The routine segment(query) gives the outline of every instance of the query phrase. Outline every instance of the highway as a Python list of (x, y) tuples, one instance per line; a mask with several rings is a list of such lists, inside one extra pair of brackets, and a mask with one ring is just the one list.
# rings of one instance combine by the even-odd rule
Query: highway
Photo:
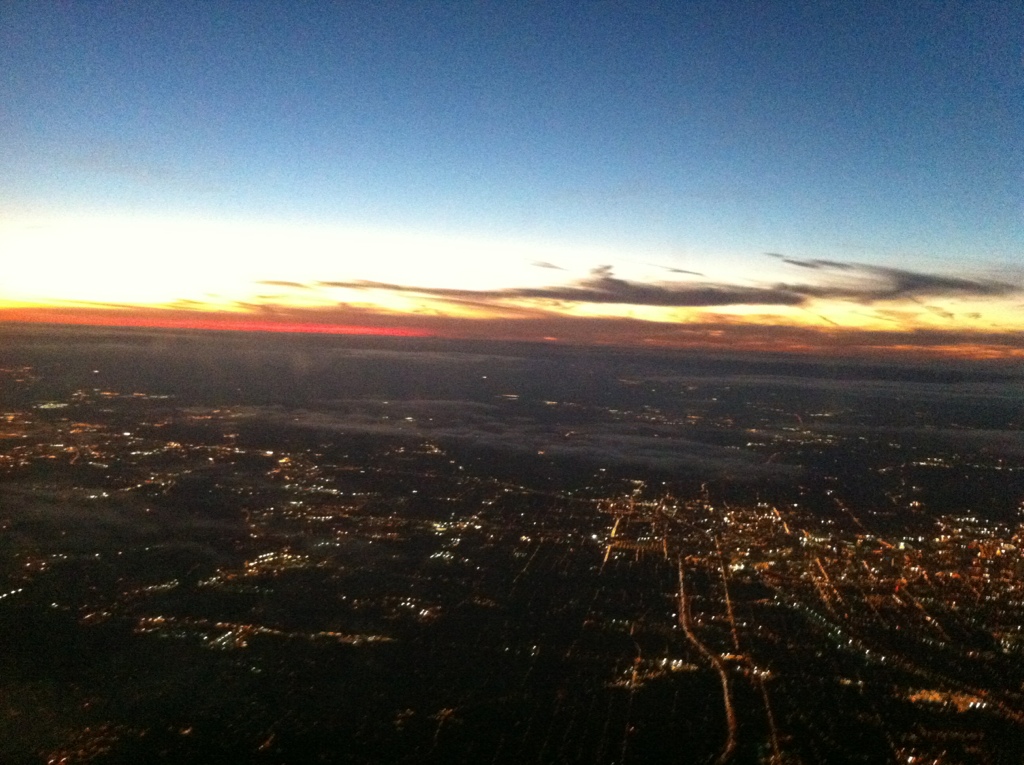
[(680, 625), (687, 637), (697, 650), (709, 660), (719, 675), (722, 688), (723, 702), (727, 724), (727, 738), (722, 750), (716, 762), (722, 764), (731, 760), (737, 745), (736, 737), (738, 725), (733, 705), (731, 690), (728, 679), (727, 669), (721, 657), (708, 649), (697, 637), (692, 628), (692, 622), (685, 587), (685, 576), (681, 558), (678, 563), (679, 594), (678, 617)]

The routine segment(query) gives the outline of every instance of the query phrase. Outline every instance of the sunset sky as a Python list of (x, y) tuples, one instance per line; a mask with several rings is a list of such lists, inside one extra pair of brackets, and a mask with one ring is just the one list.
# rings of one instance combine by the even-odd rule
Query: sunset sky
[(9, 0), (0, 11), (0, 321), (439, 336), (748, 350), (1024, 357), (1024, 6), (1018, 2), (783, 3), (526, 2), (57, 2)]

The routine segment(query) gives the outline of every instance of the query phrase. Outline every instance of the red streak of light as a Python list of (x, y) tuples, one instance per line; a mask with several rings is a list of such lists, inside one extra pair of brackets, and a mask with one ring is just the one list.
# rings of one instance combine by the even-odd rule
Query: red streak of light
[(422, 337), (433, 336), (431, 332), (417, 328), (299, 322), (184, 316), (152, 316), (112, 312), (108, 315), (100, 312), (91, 312), (85, 315), (57, 310), (35, 309), (11, 309), (0, 312), (0, 320), (23, 323), (44, 323), (133, 328), (155, 328), (286, 333)]

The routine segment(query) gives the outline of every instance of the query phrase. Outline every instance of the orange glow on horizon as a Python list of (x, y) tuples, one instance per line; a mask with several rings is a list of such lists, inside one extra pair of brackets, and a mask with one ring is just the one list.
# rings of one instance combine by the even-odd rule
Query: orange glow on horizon
[(54, 324), (107, 327), (174, 329), (315, 334), (395, 336), (402, 337), (430, 337), (434, 333), (418, 328), (382, 326), (335, 324), (316, 322), (272, 321), (257, 319), (241, 319), (215, 314), (207, 314), (199, 317), (181, 312), (166, 316), (143, 315), (119, 311), (64, 311), (41, 308), (25, 308), (21, 309), (0, 309), (0, 322), (31, 324)]
[(347, 335), (488, 341), (537, 342), (614, 347), (641, 347), (671, 351), (709, 351), (883, 358), (895, 356), (973, 361), (1024, 360), (1024, 345), (1005, 336), (965, 333), (961, 339), (935, 339), (914, 344), (899, 333), (880, 333), (833, 327), (799, 327), (751, 322), (719, 324), (661, 322), (632, 319), (597, 319), (553, 315), (516, 319), (490, 319), (424, 314), (397, 315), (392, 313), (359, 312), (336, 324), (320, 314), (257, 315), (234, 312), (147, 308), (51, 307), (17, 305), (0, 308), (0, 324), (79, 326), (83, 327)]

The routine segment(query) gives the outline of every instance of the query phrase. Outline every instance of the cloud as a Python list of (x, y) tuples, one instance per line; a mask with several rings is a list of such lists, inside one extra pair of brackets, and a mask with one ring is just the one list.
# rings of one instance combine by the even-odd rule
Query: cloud
[(822, 432), (826, 431), (841, 435), (894, 436), (904, 443), (916, 438), (920, 444), (941, 444), (946, 448), (952, 448), (958, 450), (967, 449), (991, 456), (1018, 459), (1024, 456), (1024, 432), (1016, 430), (1007, 430), (976, 428), (966, 429), (895, 427), (877, 426), (879, 427), (812, 423), (808, 429)]
[(672, 267), (658, 266), (671, 273), (697, 276), (702, 277), (705, 275), (703, 273), (694, 271), (676, 268)]
[(963, 297), (1006, 297), (1022, 290), (1019, 286), (1001, 282), (976, 280), (921, 273), (886, 267), (862, 266), (858, 270), (868, 278), (859, 284), (847, 285), (816, 285), (780, 283), (775, 285), (776, 289), (789, 291), (795, 294), (822, 299), (841, 299), (864, 303), (914, 298)]
[[(616, 277), (610, 264), (593, 267), (588, 276), (565, 284), (533, 287), (513, 287), (485, 290), (419, 286), (366, 280), (316, 282), (313, 287), (387, 291), (483, 307), (509, 307), (511, 302), (538, 301), (538, 309), (543, 310), (542, 302), (631, 305), (676, 308), (743, 306), (776, 306), (805, 307), (816, 300), (840, 300), (868, 304), (884, 301), (930, 299), (948, 297), (970, 298), (1005, 297), (1024, 292), (1021, 286), (1005, 282), (925, 273), (896, 268), (820, 259), (795, 260), (776, 253), (767, 254), (800, 268), (821, 273), (822, 278), (813, 282), (782, 282), (769, 285), (748, 285), (686, 281), (666, 282), (637, 282)], [(928, 311), (949, 318), (940, 308), (921, 306)], [(668, 268), (671, 272), (700, 276), (697, 272)], [(536, 267), (550, 268), (552, 264), (537, 262)]]
[(783, 262), (803, 268), (816, 270), (821, 269), (852, 270), (856, 267), (852, 265), (835, 261), (821, 259), (817, 259), (806, 261), (802, 261), (786, 258), (782, 258)]
[(274, 286), (305, 290), (312, 288), (308, 285), (303, 283), (293, 281), (271, 280), (262, 280), (256, 283), (265, 286)]
[(486, 290), (475, 290), (422, 287), (362, 280), (318, 282), (317, 286), (361, 290), (378, 290), (419, 295), (457, 301), (500, 301), (528, 299), (598, 304), (622, 304), (667, 307), (700, 307), (742, 305), (788, 306), (800, 305), (805, 302), (805, 297), (789, 289), (776, 287), (746, 287), (736, 285), (677, 283), (639, 283), (615, 278), (609, 266), (601, 266), (592, 270), (590, 277), (567, 285)]
[(949, 320), (953, 320), (956, 318), (954, 313), (951, 312), (936, 306), (928, 305), (922, 305), (926, 310), (933, 314)]
[(549, 262), (543, 261), (534, 261), (531, 265), (539, 268), (559, 270), (565, 270), (561, 267), (556, 265)]
[[(808, 279), (772, 284), (749, 285), (701, 280), (633, 281), (617, 277), (611, 265), (598, 265), (581, 278), (558, 284), (480, 289), (426, 286), (363, 280), (294, 282), (268, 279), (259, 284), (290, 290), (314, 290), (321, 305), (296, 306), (284, 295), (265, 294), (248, 302), (236, 302), (230, 311), (216, 311), (201, 303), (181, 301), (159, 308), (91, 304), (42, 307), (14, 307), (0, 310), (0, 321), (338, 334), (365, 334), (566, 343), (769, 352), (877, 355), (887, 351), (982, 358), (1019, 358), (1024, 356), (1024, 333), (1012, 331), (1019, 313), (1008, 307), (988, 328), (961, 326), (968, 321), (976, 325), (982, 317), (976, 310), (952, 313), (941, 298), (1012, 298), (1024, 294), (1021, 286), (1004, 281), (918, 272), (904, 269), (819, 259), (796, 260), (771, 252), (770, 256), (802, 269)], [(642, 319), (596, 313), (615, 313), (592, 310), (584, 317), (565, 310), (569, 304), (704, 309), (686, 312), (677, 319), (651, 311)], [(875, 322), (887, 321), (893, 329), (885, 331), (849, 327), (823, 303), (832, 299), (862, 305), (858, 312)], [(403, 311), (376, 305), (374, 291), (410, 296), (415, 310)], [(815, 326), (799, 326), (779, 308), (799, 308), (815, 320)], [(946, 331), (934, 330), (936, 316), (946, 319)], [(842, 315), (857, 321), (846, 305)], [(728, 311), (732, 306), (745, 306), (745, 311)], [(346, 290), (348, 294), (331, 294), (332, 289)]]
[[(766, 364), (740, 368), (742, 372), (724, 371), (713, 373), (656, 373), (637, 376), (641, 384), (691, 386), (724, 385), (735, 391), (752, 391), (740, 395), (754, 397), (756, 393), (797, 391), (827, 395), (831, 402), (843, 402), (854, 411), (877, 405), (868, 402), (901, 400), (915, 403), (972, 404), (981, 405), (988, 413), (995, 407), (1012, 407), (1018, 400), (1023, 372), (1005, 369), (1000, 373), (983, 367), (949, 365), (883, 365), (853, 362), (828, 366), (828, 377), (821, 377), (822, 367), (811, 361), (801, 366)], [(860, 426), (847, 423), (843, 427), (861, 432), (878, 432), (889, 426)], [(827, 431), (841, 426), (832, 419), (807, 426)], [(930, 424), (915, 428), (922, 432), (935, 432), (937, 428)], [(959, 429), (947, 432), (965, 434), (967, 430)], [(1023, 439), (1024, 431), (1011, 431)]]
[(786, 263), (809, 270), (842, 272), (844, 277), (854, 277), (852, 282), (815, 285), (780, 283), (773, 286), (777, 289), (816, 299), (838, 299), (864, 303), (904, 299), (948, 297), (1004, 297), (1021, 293), (1024, 289), (1019, 285), (999, 281), (974, 279), (918, 272), (897, 268), (819, 259), (799, 260), (788, 258), (777, 253), (766, 253)]
[(567, 424), (556, 421), (544, 421), (477, 402), (461, 400), (394, 400), (350, 399), (319, 403), (314, 410), (256, 406), (234, 409), (240, 418), (268, 422), (274, 425), (344, 433), (356, 433), (464, 444), (508, 452), (583, 460), (601, 465), (641, 466), (666, 470), (692, 469), (727, 474), (734, 478), (795, 472), (798, 468), (768, 462), (755, 452), (701, 442), (685, 436), (683, 427), (668, 426), (639, 428), (627, 422), (600, 420)]

